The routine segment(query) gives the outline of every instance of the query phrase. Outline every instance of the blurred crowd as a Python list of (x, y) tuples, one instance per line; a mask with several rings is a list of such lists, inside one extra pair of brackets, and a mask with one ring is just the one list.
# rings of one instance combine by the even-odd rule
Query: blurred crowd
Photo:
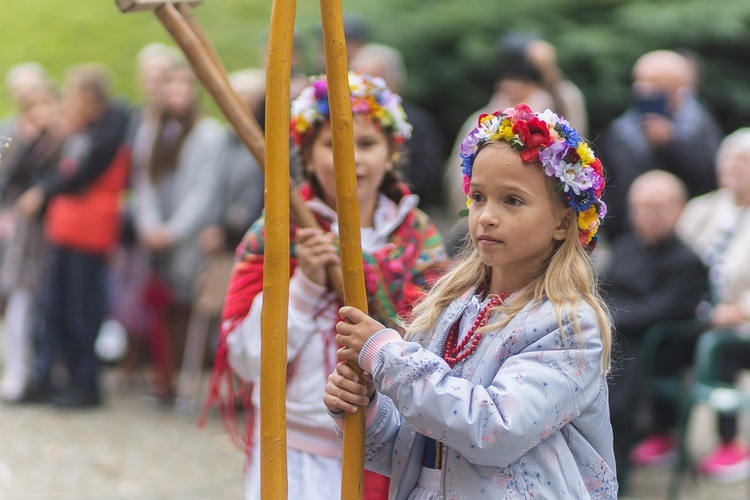
[[(135, 61), (141, 94), (137, 104), (113, 99), (112, 74), (102, 63), (85, 63), (70, 68), (59, 86), (33, 61), (9, 68), (4, 83), (17, 111), (0, 122), (0, 135), (13, 138), (0, 163), (0, 289), (3, 301), (1, 398), (8, 403), (47, 403), (74, 409), (102, 404), (99, 375), (103, 363), (116, 364), (124, 384), (148, 373), (147, 395), (156, 403), (171, 405), (177, 396), (176, 375), (194, 330), (216, 332), (235, 250), (243, 235), (263, 211), (263, 172), (231, 128), (201, 111), (201, 88), (189, 65), (174, 47), (156, 43), (144, 47)], [(725, 132), (701, 97), (700, 56), (689, 51), (659, 50), (643, 54), (632, 67), (632, 101), (593, 143), (607, 175), (607, 215), (595, 256), (603, 288), (609, 298), (617, 330), (610, 386), (611, 411), (621, 492), (626, 490), (629, 465), (644, 467), (675, 460), (678, 453), (678, 405), (650, 394), (643, 382), (650, 375), (640, 359), (655, 358), (658, 375), (688, 374), (700, 354), (695, 348), (704, 332), (720, 329), (736, 342), (750, 327), (750, 128)], [(555, 46), (537, 36), (510, 33), (502, 38), (501, 68), (486, 106), (471, 112), (453, 145), (434, 116), (413, 102), (403, 102), (413, 133), (406, 145), (400, 176), (420, 200), (420, 207), (436, 220), (453, 256), (467, 235), (459, 214), (467, 201), (461, 185), (459, 142), (482, 114), (524, 103), (537, 110), (550, 109), (567, 118), (582, 135), (588, 135), (586, 97), (557, 63)], [(382, 78), (397, 94), (408, 88), (407, 67), (398, 49), (372, 41), (366, 23), (347, 24), (349, 69)], [(750, 476), (750, 449), (737, 440), (737, 416), (727, 411), (717, 420), (718, 447), (698, 464), (705, 475), (726, 480)], [(247, 68), (229, 74), (231, 85), (262, 125), (266, 76), (263, 68)], [(741, 369), (750, 367), (750, 340), (722, 352), (720, 381), (732, 385)], [(200, 364), (210, 365), (216, 339), (212, 332), (201, 348)], [(292, 97), (306, 84), (308, 75), (293, 67)], [(662, 343), (649, 342), (648, 336), (671, 325), (673, 333)]]

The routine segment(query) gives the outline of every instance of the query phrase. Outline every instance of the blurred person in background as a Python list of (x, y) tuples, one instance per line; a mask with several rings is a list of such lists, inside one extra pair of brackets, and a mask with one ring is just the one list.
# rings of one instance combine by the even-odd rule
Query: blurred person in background
[[(39, 132), (38, 118), (35, 113), (33, 104), (37, 99), (51, 88), (52, 84), (44, 67), (37, 62), (32, 61), (17, 64), (8, 69), (5, 75), (5, 82), (7, 93), (14, 108), (13, 112), (0, 120), (0, 136), (11, 139), (11, 141), (21, 145), (34, 141), (37, 137)], [(7, 244), (12, 232), (12, 217), (10, 211), (0, 212), (0, 250)], [(9, 162), (0, 165), (0, 186), (7, 182), (5, 178)], [(6, 150), (6, 158), (13, 154), (20, 146)], [(1, 141), (5, 145), (5, 140)]]
[[(194, 308), (197, 312), (205, 314), (210, 322), (216, 321), (221, 314), (236, 250), (245, 233), (260, 216), (264, 206), (264, 176), (262, 168), (233, 129), (229, 128), (227, 132), (227, 142), (217, 166), (219, 196), (214, 206), (215, 214), (198, 236), (199, 245), (205, 256), (205, 266), (198, 278)], [(231, 73), (229, 77), (230, 83), (242, 101), (254, 116), (264, 116), (266, 75), (262, 69), (250, 68)], [(211, 331), (217, 331), (215, 324), (211, 324)], [(211, 341), (214, 345), (217, 339), (213, 337)]]
[(143, 293), (148, 312), (149, 345), (154, 372), (152, 395), (157, 403), (170, 404), (174, 400), (173, 373), (182, 353), (191, 306), (195, 292), (195, 280), (204, 259), (197, 237), (210, 221), (211, 208), (216, 203), (219, 167), (218, 161), (226, 144), (226, 132), (218, 120), (200, 114), (198, 85), (195, 75), (185, 62), (177, 62), (167, 69), (159, 86), (161, 112), (154, 137), (137, 134), (133, 149), (148, 151), (146, 164), (137, 166), (133, 173), (133, 183), (135, 195), (135, 225), (139, 244), (148, 252), (151, 270)]
[[(406, 183), (414, 193), (420, 197), (420, 207), (429, 213), (431, 208), (437, 208), (442, 205), (441, 188), (442, 170), (445, 159), (446, 142), (436, 118), (423, 108), (413, 103), (403, 100), (402, 105), (409, 121), (413, 127), (412, 136), (404, 145), (405, 160), (401, 172)], [(362, 46), (355, 53), (348, 67), (354, 71), (382, 78), (393, 92), (402, 95), (407, 79), (407, 71), (402, 54), (395, 48), (381, 44), (370, 43)]]
[(108, 286), (110, 301), (108, 324), (113, 323), (124, 333), (124, 349), (112, 353), (113, 361), (118, 361), (118, 380), (128, 387), (140, 381), (138, 369), (147, 350), (149, 319), (143, 300), (143, 292), (147, 282), (150, 268), (148, 251), (138, 244), (135, 226), (135, 210), (133, 180), (133, 173), (145, 170), (150, 160), (151, 149), (162, 114), (162, 96), (161, 85), (169, 68), (185, 60), (183, 55), (174, 47), (158, 42), (146, 44), (138, 53), (136, 59), (136, 75), (141, 101), (132, 111), (126, 139), (131, 147), (131, 174), (125, 198), (121, 238), (110, 262)]
[(5, 75), (5, 85), (11, 102), (16, 109), (15, 113), (0, 120), (0, 134), (15, 137), (20, 140), (28, 134), (35, 135), (37, 127), (24, 116), (24, 112), (35, 99), (35, 95), (52, 87), (46, 69), (41, 64), (32, 61), (15, 65), (8, 69)]
[(557, 61), (557, 50), (554, 45), (547, 41), (539, 38), (533, 38), (526, 45), (524, 51), (526, 58), (540, 71), (545, 86), (552, 96), (554, 101), (553, 111), (565, 117), (576, 130), (584, 137), (588, 137), (588, 116), (585, 97), (579, 87), (565, 76)]
[[(42, 304), (42, 324), (39, 346), (34, 363), (34, 375), (20, 401), (26, 402), (50, 402), (58, 406), (74, 408), (96, 406), (101, 403), (98, 377), (100, 364), (94, 349), (95, 341), (106, 312), (106, 282), (107, 256), (119, 238), (120, 197), (127, 180), (129, 151), (123, 145), (129, 117), (128, 111), (111, 100), (112, 76), (108, 69), (99, 63), (89, 63), (71, 67), (65, 79), (60, 117), (65, 137), (54, 172), (37, 181), (21, 195), (16, 204), (20, 212), (28, 218), (36, 217), (47, 206), (44, 229), (49, 248), (44, 277)], [(54, 366), (65, 367), (66, 378), (53, 377)]]
[(23, 192), (54, 170), (62, 139), (57, 122), (60, 118), (59, 97), (45, 77), (42, 81), (34, 80), (30, 88), (25, 89), (26, 94), (22, 100), (23, 106), (16, 122), (19, 126), (13, 139), (13, 146), (4, 157), (2, 184), (0, 188), (0, 198), (2, 205), (0, 212), (5, 241), (0, 266), (0, 289), (7, 300), (3, 325), (3, 375), (0, 381), (0, 398), (6, 401), (15, 401), (20, 398), (31, 374), (31, 363), (33, 343), (39, 324), (39, 306), (38, 295), (42, 281), (46, 245), (42, 230), (42, 211), (28, 218), (22, 215), (14, 205)]
[(632, 103), (622, 115), (616, 119), (605, 129), (599, 142), (599, 148), (608, 165), (609, 187), (605, 200), (609, 207), (606, 234), (613, 238), (627, 229), (626, 200), (629, 186), (637, 176), (648, 170), (659, 169), (673, 173), (685, 183), (691, 198), (715, 189), (714, 158), (723, 133), (711, 112), (697, 99), (697, 66), (681, 54), (668, 50), (656, 50), (640, 56), (632, 68)]
[[(611, 418), (614, 435), (614, 445), (620, 493), (626, 492), (631, 452), (638, 437), (637, 418), (644, 408), (640, 403), (642, 380), (640, 369), (641, 346), (648, 329), (660, 322), (694, 319), (697, 305), (708, 293), (707, 269), (695, 253), (677, 238), (676, 225), (687, 201), (687, 191), (682, 181), (673, 174), (658, 169), (644, 173), (634, 180), (629, 191), (628, 202), (630, 229), (611, 243), (612, 259), (602, 274), (602, 287), (610, 304), (616, 331), (613, 350), (616, 361), (609, 380)], [(637, 465), (655, 465), (675, 456), (675, 440), (671, 433), (677, 421), (676, 409), (670, 403), (655, 399), (653, 409), (653, 425), (646, 439), (633, 449), (633, 459)], [(661, 375), (677, 372), (690, 363), (696, 339), (703, 328), (699, 323), (693, 331), (684, 330), (684, 337), (671, 339), (659, 346), (657, 368)]]
[[(155, 42), (147, 45), (140, 50), (136, 59), (136, 70), (139, 89), (142, 101), (139, 107), (134, 110), (130, 135), (138, 135), (137, 142), (141, 150), (133, 150), (133, 163), (139, 165), (147, 163), (150, 150), (147, 146), (152, 142), (162, 115), (162, 97), (161, 84), (168, 69), (184, 60), (182, 54), (174, 47), (159, 42)], [(135, 143), (135, 136), (130, 140)]]
[[(716, 171), (719, 189), (690, 200), (677, 226), (678, 235), (696, 252), (710, 269), (709, 274), (712, 291), (712, 307), (707, 316), (711, 326), (722, 331), (729, 338), (747, 339), (747, 332), (750, 327), (750, 220), (750, 128), (742, 128), (727, 136), (721, 143), (716, 156)], [(719, 445), (699, 463), (700, 472), (712, 478), (723, 481), (739, 480), (750, 476), (750, 448), (737, 438), (737, 416), (733, 414), (719, 414)], [(735, 383), (739, 370), (750, 367), (750, 343), (746, 341), (721, 349), (720, 378), (727, 383)]]

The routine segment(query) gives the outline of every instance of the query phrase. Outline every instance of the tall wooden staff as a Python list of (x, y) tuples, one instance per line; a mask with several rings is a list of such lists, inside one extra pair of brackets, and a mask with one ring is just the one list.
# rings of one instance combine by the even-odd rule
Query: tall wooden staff
[[(321, 0), (321, 11), (332, 134), (338, 220), (344, 291), (344, 303), (367, 312), (367, 301), (362, 260), (360, 223), (354, 155), (351, 100), (350, 95), (343, 18), (340, 0)], [(363, 487), (364, 443), (364, 408), (357, 413), (345, 413), (342, 470), (341, 498), (345, 500), (362, 499)], [(355, 363), (349, 362), (351, 366), (362, 380), (360, 367)]]
[(289, 217), (289, 159), (290, 75), (296, 0), (274, 0), (273, 4), (267, 54), (266, 95), (265, 228), (266, 234), (263, 271), (263, 302), (261, 314), (261, 378), (260, 389), (261, 409), (260, 428), (261, 464), (261, 499), (287, 499), (287, 471), (286, 409), (285, 405), (286, 385), (287, 328), (290, 264)]

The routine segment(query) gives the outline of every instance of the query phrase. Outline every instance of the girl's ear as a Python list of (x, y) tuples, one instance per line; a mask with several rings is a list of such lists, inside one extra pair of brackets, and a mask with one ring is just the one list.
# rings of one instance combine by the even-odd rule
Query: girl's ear
[(553, 233), (553, 239), (556, 241), (562, 241), (566, 240), (568, 232), (571, 230), (571, 225), (575, 223), (575, 215), (573, 211), (568, 206), (558, 214), (562, 216), (558, 221), (558, 223)]

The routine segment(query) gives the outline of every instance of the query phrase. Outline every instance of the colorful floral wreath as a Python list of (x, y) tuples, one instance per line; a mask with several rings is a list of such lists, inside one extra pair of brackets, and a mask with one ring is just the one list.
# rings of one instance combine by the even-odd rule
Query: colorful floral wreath
[[(536, 161), (544, 167), (545, 174), (560, 181), (556, 188), (564, 194), (567, 205), (577, 213), (577, 221), (582, 245), (592, 251), (596, 245), (598, 228), (607, 211), (606, 205), (600, 198), (605, 185), (601, 163), (589, 146), (569, 123), (548, 109), (540, 113), (535, 113), (525, 104), (520, 104), (515, 107), (479, 116), (478, 124), (461, 143), (460, 155), (462, 159), (463, 189), (468, 194), (473, 165), (479, 150), (486, 142), (503, 140), (508, 142), (512, 148), (518, 151), (523, 162), (531, 163)], [(471, 203), (471, 197), (467, 201), (467, 208)]]
[[(353, 114), (363, 114), (385, 132), (389, 133), (398, 142), (403, 142), (411, 137), (412, 126), (408, 123), (406, 115), (401, 104), (401, 98), (390, 90), (383, 79), (353, 72), (349, 72), (348, 76)], [(290, 123), (291, 135), (295, 145), (300, 145), (313, 131), (318, 124), (330, 119), (327, 82), (324, 74), (310, 78), (310, 83), (291, 104), (291, 116)]]

